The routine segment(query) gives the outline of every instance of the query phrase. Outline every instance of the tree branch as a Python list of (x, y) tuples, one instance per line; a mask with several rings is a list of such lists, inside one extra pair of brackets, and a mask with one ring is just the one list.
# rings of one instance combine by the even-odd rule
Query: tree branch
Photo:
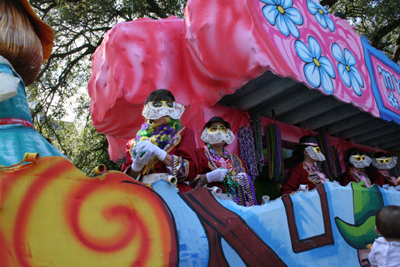
[(81, 46), (64, 53), (54, 54), (56, 53), (51, 54), (50, 58), (63, 58), (69, 55), (73, 54), (82, 50), (86, 48), (88, 48), (88, 50), (93, 51), (95, 50), (95, 48), (92, 44), (88, 43), (85, 44)]
[(322, 0), (321, 2), (320, 0), (320, 4), (323, 6), (329, 5), (327, 6), (331, 7), (337, 3), (339, 1), (337, 0)]
[(158, 16), (162, 18), (166, 18), (169, 16), (163, 11), (165, 10), (162, 10), (154, 0), (146, 0), (146, 1), (149, 5), (152, 11), (158, 15)]
[(375, 31), (373, 38), (371, 40), (371, 45), (376, 48), (379, 49), (379, 44), (384, 36), (385, 36), (390, 32), (400, 26), (400, 19), (398, 19), (379, 29)]
[(399, 61), (400, 57), (400, 32), (396, 40), (396, 41), (395, 45), (396, 44), (392, 59), (396, 64)]

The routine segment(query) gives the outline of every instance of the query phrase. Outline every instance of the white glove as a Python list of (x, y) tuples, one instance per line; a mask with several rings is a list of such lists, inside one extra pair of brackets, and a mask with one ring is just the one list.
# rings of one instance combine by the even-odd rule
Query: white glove
[[(148, 163), (149, 163), (151, 159), (155, 156), (153, 152), (149, 150), (144, 149), (146, 143), (151, 143), (148, 141), (142, 141), (137, 144), (137, 145), (132, 154), (132, 158), (133, 162), (131, 167), (133, 171), (138, 172), (142, 171), (143, 167)], [(144, 153), (143, 155), (141, 154)]]
[(226, 176), (228, 172), (228, 170), (226, 169), (216, 169), (206, 174), (207, 180), (208, 183), (217, 182), (221, 182)]
[(309, 188), (307, 184), (300, 184), (299, 187), (299, 189), (297, 190), (302, 191), (308, 191), (308, 187)]
[(149, 141), (145, 141), (143, 147), (143, 151), (151, 151), (154, 155), (155, 156), (161, 161), (163, 161), (165, 158), (167, 154), (167, 152), (155, 145)]
[(245, 172), (241, 172), (235, 175), (238, 177), (240, 177), (240, 179), (242, 179), (247, 178), (247, 174)]

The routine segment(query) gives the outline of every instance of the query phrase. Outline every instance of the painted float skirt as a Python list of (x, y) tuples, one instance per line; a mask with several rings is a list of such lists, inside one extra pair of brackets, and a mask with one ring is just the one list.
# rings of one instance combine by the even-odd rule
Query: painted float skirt
[(376, 237), (374, 230), (374, 217), (377, 210), (386, 205), (400, 203), (400, 192), (392, 188), (385, 190), (377, 186), (367, 189), (354, 184), (344, 187), (331, 183), (320, 186), (315, 190), (284, 196), (265, 205), (249, 207), (241, 207), (228, 200), (216, 199), (205, 187), (181, 195), (175, 187), (164, 181), (159, 181), (149, 186), (133, 180), (121, 172), (110, 172), (95, 178), (87, 177), (63, 157), (43, 157), (36, 163), (30, 163), (0, 172), (0, 266), (217, 266), (362, 266), (362, 254), (367, 244), (372, 243)]

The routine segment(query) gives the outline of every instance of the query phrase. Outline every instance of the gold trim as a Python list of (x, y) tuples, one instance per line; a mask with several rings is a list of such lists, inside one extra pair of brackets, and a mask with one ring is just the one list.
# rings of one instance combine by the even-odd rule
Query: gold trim
[(186, 127), (183, 127), (181, 130), (176, 133), (179, 137), (178, 142), (175, 143), (173, 147), (172, 145), (169, 150), (166, 150), (167, 154), (168, 153), (174, 148), (181, 142), (181, 138), (182, 138), (180, 134), (185, 128), (186, 130)]
[(143, 168), (141, 173), (143, 174), (141, 175), (146, 175), (146, 171), (147, 172), (149, 168), (149, 164), (146, 164)]
[[(247, 173), (247, 171), (243, 165), (242, 161), (239, 156), (236, 155), (236, 154), (228, 152), (231, 154), (231, 158), (233, 154), (234, 155), (235, 155), (240, 164), (240, 168), (243, 169), (244, 173), (248, 174)], [(233, 165), (233, 161), (232, 159), (232, 163)]]
[(212, 170), (214, 170), (212, 164), (211, 166), (211, 161), (210, 160), (207, 156), (206, 150), (203, 148), (203, 151), (207, 159), (208, 163), (208, 167)]

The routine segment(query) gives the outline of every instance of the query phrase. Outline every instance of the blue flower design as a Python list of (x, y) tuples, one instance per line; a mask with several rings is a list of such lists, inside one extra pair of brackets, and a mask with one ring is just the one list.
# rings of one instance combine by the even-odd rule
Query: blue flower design
[(329, 16), (329, 14), (324, 7), (319, 4), (314, 2), (311, 0), (307, 0), (307, 6), (310, 13), (315, 16), (316, 19), (321, 26), (326, 29), (328, 27), (330, 31), (334, 32), (335, 30), (335, 25), (333, 21)]
[(360, 87), (364, 87), (364, 82), (362, 77), (360, 73), (356, 67), (357, 62), (353, 54), (346, 48), (345, 48), (343, 53), (340, 47), (336, 42), (332, 46), (332, 53), (336, 60), (339, 62), (337, 66), (338, 67), (338, 71), (343, 81), (348, 87), (352, 87), (354, 91), (358, 96), (362, 96), (362, 91)]
[(298, 40), (295, 43), (296, 52), (300, 59), (306, 63), (304, 67), (304, 72), (308, 82), (311, 86), (316, 87), (320, 87), (322, 84), (322, 87), (327, 94), (332, 94), (334, 91), (333, 83), (331, 79), (336, 77), (333, 65), (329, 59), (321, 55), (322, 53), (320, 45), (314, 37), (310, 36), (308, 38), (309, 49), (302, 41)]
[(270, 23), (273, 27), (276, 23), (281, 33), (288, 37), (291, 33), (297, 39), (300, 35), (299, 31), (296, 25), (303, 25), (303, 18), (299, 10), (293, 7), (293, 0), (260, 0), (264, 3), (266, 3), (262, 10), (265, 17)]
[(399, 106), (397, 98), (394, 96), (392, 91), (388, 90), (388, 99), (389, 101), (395, 109), (399, 110), (400, 107)]

